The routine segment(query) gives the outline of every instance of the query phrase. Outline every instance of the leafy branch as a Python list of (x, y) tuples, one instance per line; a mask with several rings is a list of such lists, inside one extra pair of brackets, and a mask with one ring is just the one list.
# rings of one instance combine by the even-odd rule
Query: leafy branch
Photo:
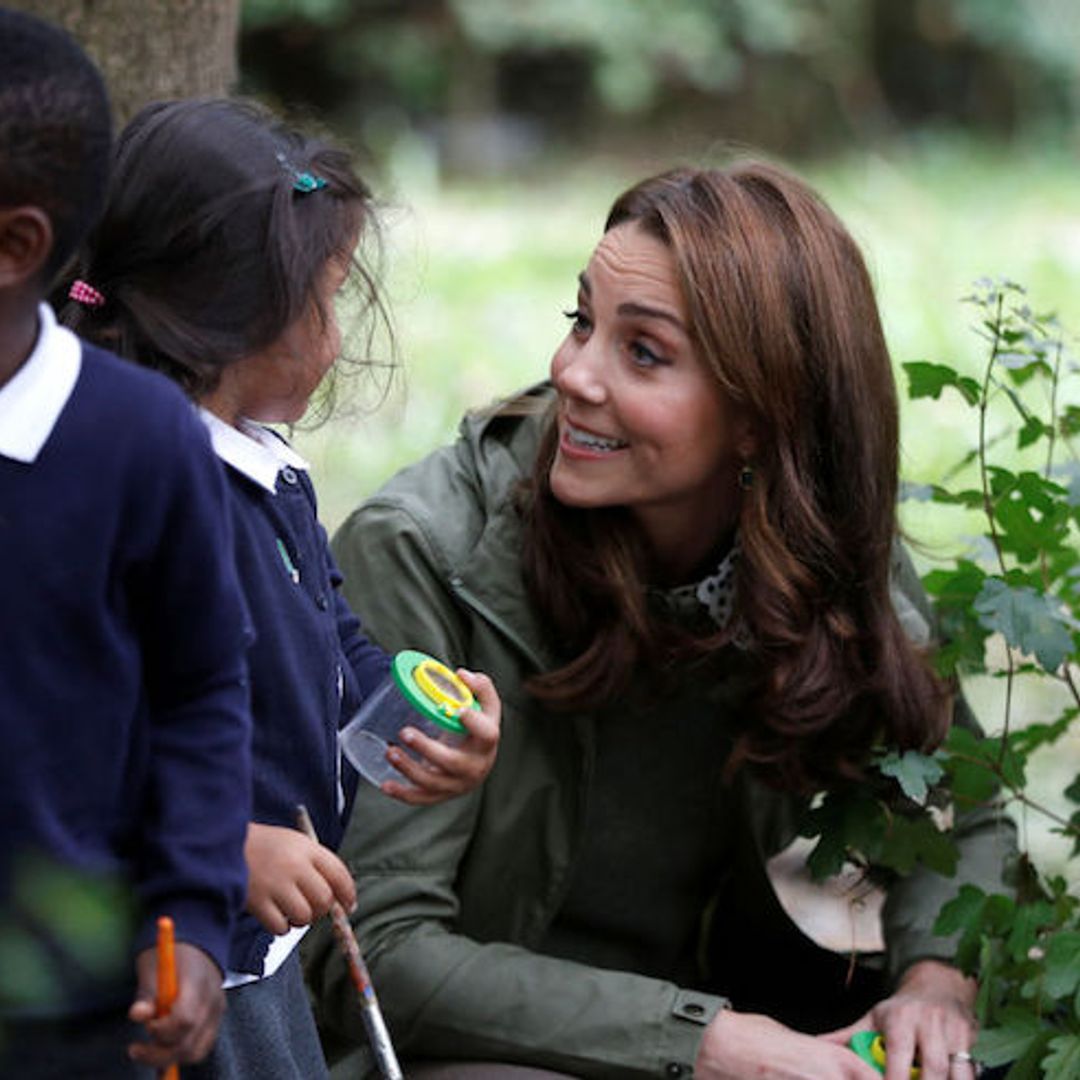
[[(925, 584), (936, 603), (947, 640), (939, 658), (946, 675), (990, 674), (1003, 680), (1004, 714), (1000, 733), (981, 737), (966, 729), (953, 729), (941, 753), (947, 791), (957, 809), (1011, 803), (1041, 815), (1058, 833), (1073, 839), (1072, 858), (1080, 854), (1080, 809), (1067, 818), (1028, 790), (1027, 767), (1031, 754), (1055, 745), (1080, 718), (1080, 695), (1074, 667), (1080, 648), (1080, 469), (1072, 440), (1080, 429), (1077, 406), (1065, 402), (1065, 378), (1078, 372), (1055, 317), (1034, 313), (1016, 283), (981, 281), (968, 301), (980, 311), (979, 334), (989, 345), (980, 383), (944, 365), (906, 364), (911, 398), (935, 397), (952, 387), (978, 412), (977, 443), (946, 476), (946, 484), (960, 483), (973, 464), (978, 466), (978, 488), (929, 487), (931, 501), (980, 510), (985, 522), (982, 550), (926, 575)], [(1042, 1076), (1057, 1080), (1080, 1076), (1080, 901), (1070, 895), (1064, 877), (1043, 878), (1025, 852), (1014, 877), (1015, 895), (989, 894), (966, 884), (938, 916), (937, 932), (958, 935), (957, 964), (979, 978), (978, 1014), (982, 1029), (976, 1051), (989, 1065), (1009, 1065), (1008, 1080)], [(1064, 688), (1071, 703), (1051, 720), (1014, 726), (1014, 687), (1020, 675)], [(994, 670), (987, 646), (995, 637), (1004, 644), (1004, 658)], [(1080, 804), (1079, 775), (1063, 792), (1072, 803)], [(1039, 442), (1045, 441), (1045, 455), (1034, 465)], [(1006, 448), (1011, 461), (998, 460)]]
[[(999, 729), (987, 735), (958, 724), (934, 755), (881, 750), (870, 782), (852, 791), (831, 793), (814, 804), (804, 822), (804, 835), (818, 838), (808, 863), (816, 877), (828, 876), (849, 862), (875, 873), (907, 874), (917, 865), (953, 875), (958, 853), (940, 810), (950, 806), (955, 819), (988, 808), (1014, 808), (1042, 816), (1052, 831), (1073, 840), (1071, 858), (1080, 857), (1080, 774), (1062, 793), (1078, 809), (1062, 814), (1029, 787), (1028, 766), (1034, 754), (1051, 752), (1080, 720), (1080, 687), (1076, 667), (1080, 649), (1080, 462), (1073, 443), (1080, 430), (1080, 406), (1068, 400), (1080, 371), (1055, 316), (1034, 312), (1019, 284), (982, 280), (966, 300), (978, 313), (976, 332), (986, 343), (986, 359), (978, 380), (945, 364), (920, 361), (905, 364), (911, 399), (958, 395), (964, 407), (975, 410), (974, 443), (944, 473), (940, 484), (906, 485), (906, 497), (935, 503), (944, 514), (957, 509), (978, 513), (984, 524), (971, 549), (922, 579), (935, 604), (941, 642), (935, 658), (942, 676), (954, 681), (972, 673), (1001, 680), (1003, 708)], [(1080, 1076), (1080, 900), (1070, 894), (1064, 876), (1043, 876), (1025, 851), (1012, 871), (1012, 895), (988, 894), (967, 883), (939, 913), (937, 932), (958, 937), (956, 962), (980, 981), (977, 1010), (982, 1030), (975, 1050), (989, 1065), (1009, 1065), (1008, 1080), (1042, 1077), (1058, 1080)], [(1015, 718), (1016, 689), (1021, 679), (1064, 692), (1065, 702), (1046, 717)]]

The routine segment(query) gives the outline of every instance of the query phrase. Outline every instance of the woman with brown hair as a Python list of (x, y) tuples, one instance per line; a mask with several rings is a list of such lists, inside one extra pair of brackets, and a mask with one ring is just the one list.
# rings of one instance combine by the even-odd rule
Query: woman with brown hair
[[(856, 1021), (887, 1036), (892, 1080), (919, 1058), (924, 1080), (970, 1077), (974, 987), (947, 963), (954, 944), (931, 933), (937, 909), (965, 881), (994, 890), (1013, 835), (997, 816), (983, 810), (958, 816), (959, 871), (951, 881), (922, 869), (891, 884), (883, 915), (885, 952), (850, 970), (798, 933), (770, 886), (765, 862), (791, 842), (814, 793), (864, 781), (873, 747), (932, 749), (953, 722), (973, 723), (961, 700), (954, 704), (928, 664), (931, 614), (896, 536), (898, 409), (890, 362), (863, 258), (841, 223), (805, 184), (778, 167), (750, 162), (713, 170), (678, 170), (645, 181), (618, 198), (580, 282), (569, 333), (552, 360), (551, 380), (495, 411), (465, 420), (459, 441), (400, 474), (348, 519), (335, 545), (369, 629), (386, 648), (418, 647), (491, 674), (505, 697), (501, 754), (483, 789), (421, 814), (364, 791), (343, 849), (358, 882), (357, 926), (398, 1048), (409, 1058), (470, 1064), (421, 1066), (409, 1076), (515, 1076), (506, 1063), (581, 1076), (874, 1077), (837, 1030)], [(346, 980), (324, 939), (311, 949), (309, 971), (331, 1053), (360, 1040)]]

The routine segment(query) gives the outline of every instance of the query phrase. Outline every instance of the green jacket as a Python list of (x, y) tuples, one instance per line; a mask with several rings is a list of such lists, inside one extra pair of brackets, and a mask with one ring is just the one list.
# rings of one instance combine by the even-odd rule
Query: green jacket
[[(520, 569), (521, 527), (511, 501), (515, 487), (532, 463), (541, 424), (537, 417), (466, 418), (458, 441), (400, 473), (350, 517), (334, 540), (350, 600), (377, 641), (388, 649), (417, 648), (493, 677), (503, 702), (502, 736), (496, 765), (480, 790), (434, 807), (411, 809), (362, 784), (341, 853), (358, 883), (358, 906), (354, 921), (398, 1054), (527, 1063), (584, 1076), (689, 1076), (702, 1031), (724, 999), (630, 973), (592, 968), (533, 952), (561, 904), (575, 859), (594, 753), (593, 717), (550, 714), (530, 699), (521, 686), (526, 676), (554, 662), (526, 595)], [(888, 963), (894, 975), (918, 958), (951, 956), (951, 942), (933, 935), (930, 927), (943, 902), (965, 881), (998, 888), (1003, 855), (1012, 848), (1013, 834), (996, 815), (970, 814), (958, 825), (962, 854), (956, 879), (918, 871), (892, 887), (885, 911)], [(733, 793), (741, 814), (734, 878), (744, 899), (786, 919), (768, 884), (763, 863), (794, 839), (799, 804), (743, 776)], [(365, 1042), (354, 993), (326, 928), (309, 933), (305, 953), (318, 1018), (331, 1060)], [(897, 594), (901, 617), (913, 635), (927, 637), (929, 613), (916, 580), (910, 598)], [(737, 679), (699, 695), (696, 707), (718, 715), (741, 706)], [(356, 1057), (334, 1075), (361, 1076), (361, 1059)]]

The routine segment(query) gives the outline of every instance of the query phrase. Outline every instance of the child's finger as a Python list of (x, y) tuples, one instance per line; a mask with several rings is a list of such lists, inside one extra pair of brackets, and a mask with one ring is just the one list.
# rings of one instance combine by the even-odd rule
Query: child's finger
[(157, 950), (151, 947), (140, 952), (136, 959), (136, 994), (128, 1013), (129, 1020), (137, 1024), (145, 1024), (156, 1016)]
[[(332, 898), (337, 900), (348, 913), (356, 907), (356, 886), (350, 871), (341, 859), (331, 850), (320, 845), (316, 858), (316, 865), (322, 877), (332, 893)], [(330, 905), (328, 901), (325, 910), (329, 910)]]
[(432, 794), (412, 784), (398, 782), (390, 780), (382, 783), (379, 789), (386, 795), (410, 806), (430, 806), (446, 800), (446, 796), (441, 794)]
[[(496, 738), (501, 724), (501, 701), (493, 682), (486, 674), (460, 668), (456, 671), (477, 699), (479, 710), (470, 710), (468, 714), (471, 719), (477, 711), (482, 714), (486, 723), (480, 725), (486, 733), (493, 730)], [(470, 730), (473, 731), (473, 724), (467, 724)]]
[[(397, 789), (409, 793), (409, 797), (402, 800), (414, 805), (429, 804), (463, 792), (474, 785), (445, 770), (433, 760), (426, 758), (418, 762), (399, 748), (391, 747), (387, 754), (388, 759), (407, 781), (407, 785), (389, 781), (394, 790), (390, 790), (384, 783), (383, 790), (397, 798), (401, 797)], [(433, 750), (432, 758), (437, 757), (456, 768), (454, 754), (461, 755), (461, 751), (451, 751), (434, 741), (425, 740)], [(423, 794), (423, 799), (414, 797)]]
[(139, 1063), (160, 1069), (180, 1060), (183, 1036), (186, 1032), (186, 1025), (182, 1016), (171, 1013), (167, 1016), (152, 1018), (144, 1022), (147, 1038), (133, 1043), (129, 1047), (129, 1056)]
[(268, 931), (273, 934), (278, 935), (285, 933), (289, 930), (290, 924), (287, 916), (281, 909), (273, 898), (268, 896), (259, 900), (249, 901), (248, 910), (261, 924)]
[(458, 718), (468, 732), (470, 741), (473, 746), (477, 751), (485, 753), (493, 753), (498, 744), (500, 736), (500, 726), (498, 716), (493, 717), (488, 713), (474, 708), (465, 710), (459, 714)]
[(276, 934), (286, 933), (291, 927), (308, 925), (313, 917), (311, 906), (297, 881), (293, 880), (281, 880), (272, 896), (268, 896), (257, 906), (250, 906), (251, 911), (267, 929)]
[(224, 999), (217, 986), (208, 988), (209, 992), (203, 993), (193, 984), (190, 993), (186, 995), (182, 992), (174, 1008), (174, 1014), (179, 1006), (180, 1040), (177, 1050), (177, 1059), (182, 1063), (196, 1062), (205, 1057), (212, 1048), (223, 1011)]
[(468, 756), (461, 750), (433, 739), (412, 727), (406, 727), (400, 732), (399, 737), (403, 743), (422, 758), (421, 763), (399, 751), (390, 757), (396, 768), (415, 782), (422, 783), (426, 774), (430, 774), (433, 770), (448, 773), (458, 771), (462, 759)]

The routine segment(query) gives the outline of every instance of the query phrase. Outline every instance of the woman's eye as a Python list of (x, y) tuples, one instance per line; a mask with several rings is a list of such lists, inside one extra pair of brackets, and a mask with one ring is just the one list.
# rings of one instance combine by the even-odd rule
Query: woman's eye
[(564, 316), (571, 321), (571, 332), (578, 334), (587, 332), (590, 329), (591, 325), (586, 315), (579, 309), (568, 310), (563, 312)]
[(635, 341), (630, 344), (629, 348), (630, 354), (635, 364), (642, 367), (650, 367), (667, 364), (668, 361), (643, 343)]

